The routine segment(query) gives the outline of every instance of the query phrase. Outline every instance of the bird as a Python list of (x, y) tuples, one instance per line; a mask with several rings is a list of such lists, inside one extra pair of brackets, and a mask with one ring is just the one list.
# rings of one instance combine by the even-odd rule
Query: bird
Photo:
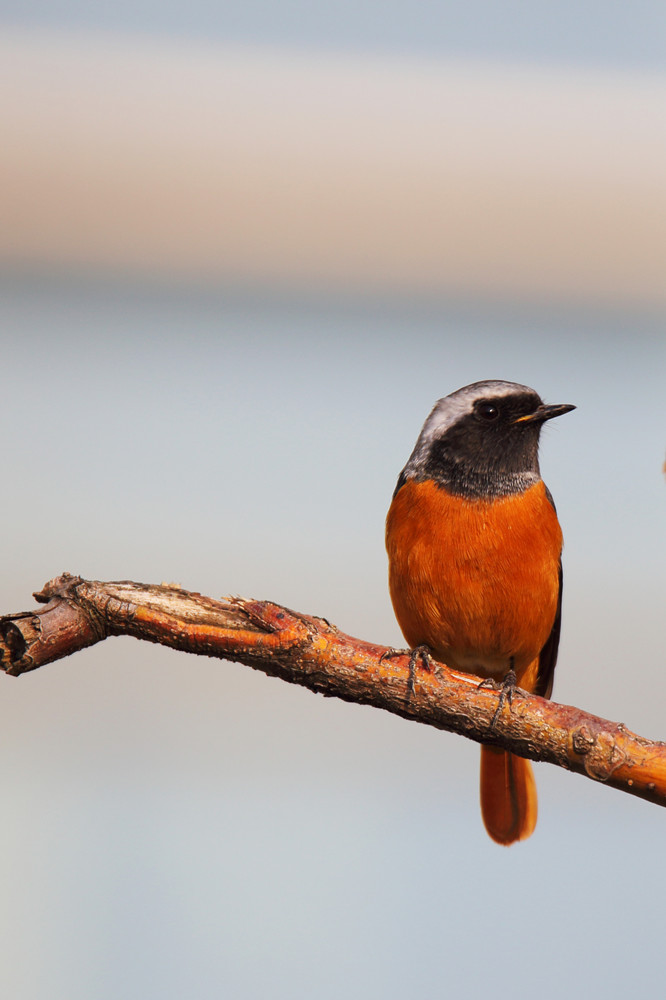
[[(575, 409), (571, 404), (546, 405), (535, 390), (519, 383), (489, 379), (467, 385), (437, 401), (426, 420), (411, 455), (399, 476), (385, 523), (390, 594), (396, 618), (411, 651), (421, 650), (450, 667), (479, 677), (482, 683), (501, 685), (502, 695), (516, 687), (549, 699), (559, 646), (562, 596), (562, 533), (552, 496), (540, 476), (538, 449), (543, 423)], [(537, 792), (530, 761), (485, 743), (481, 748), (480, 791), (482, 819), (492, 840), (506, 846), (531, 836), (537, 821)]]

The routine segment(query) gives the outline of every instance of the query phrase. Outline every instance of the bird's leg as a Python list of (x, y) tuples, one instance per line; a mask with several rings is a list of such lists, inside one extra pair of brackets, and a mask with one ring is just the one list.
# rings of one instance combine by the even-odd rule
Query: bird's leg
[(491, 722), (491, 728), (494, 728), (506, 701), (511, 707), (514, 693), (517, 687), (517, 679), (514, 667), (514, 657), (511, 657), (509, 670), (503, 679), (499, 689), (499, 698), (497, 707)]
[(415, 647), (411, 650), (401, 650), (390, 648), (384, 652), (380, 658), (380, 662), (385, 659), (389, 659), (396, 656), (410, 654), (410, 658), (408, 668), (409, 673), (408, 688), (408, 702), (415, 693), (416, 673), (417, 661), (421, 658), (423, 669), (431, 671), (432, 657), (431, 652), (428, 646), (424, 644)]
[(415, 694), (416, 674), (416, 670), (417, 660), (421, 659), (423, 668), (427, 671), (431, 671), (432, 658), (430, 650), (428, 646), (424, 644), (416, 647), (411, 651), (409, 666), (409, 699)]

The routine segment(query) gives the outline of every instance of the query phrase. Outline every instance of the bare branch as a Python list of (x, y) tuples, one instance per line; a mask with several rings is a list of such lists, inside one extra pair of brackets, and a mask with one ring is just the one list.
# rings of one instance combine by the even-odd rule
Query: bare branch
[(297, 613), (273, 603), (236, 598), (219, 601), (172, 586), (148, 586), (127, 581), (103, 583), (65, 574), (49, 582), (35, 597), (45, 608), (0, 618), (0, 669), (15, 677), (114, 635), (129, 635), (187, 652), (238, 661), (269, 674), (329, 696), (381, 708), (406, 718), (463, 735), (477, 742), (495, 744), (526, 758), (553, 763), (661, 805), (666, 805), (666, 744), (638, 737), (622, 725), (520, 691), (492, 725), (499, 693), (479, 685), (477, 679), (436, 663), (433, 670), (418, 666), (413, 693), (410, 689), (409, 657), (405, 654), (382, 659), (387, 648), (347, 636), (325, 620)]

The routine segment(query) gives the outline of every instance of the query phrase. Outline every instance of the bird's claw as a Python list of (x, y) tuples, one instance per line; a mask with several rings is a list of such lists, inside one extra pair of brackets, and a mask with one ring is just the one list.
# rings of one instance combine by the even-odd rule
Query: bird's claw
[(400, 649), (393, 647), (389, 647), (382, 653), (379, 659), (379, 662), (397, 657), (397, 656), (406, 655), (410, 654), (411, 651), (407, 649)]
[(380, 662), (386, 659), (390, 659), (402, 655), (410, 655), (408, 667), (409, 676), (408, 683), (408, 702), (415, 693), (417, 661), (421, 658), (422, 665), (425, 670), (430, 671), (433, 664), (432, 656), (428, 645), (419, 645), (410, 650), (396, 649), (392, 647), (386, 650), (380, 657)]
[[(491, 721), (491, 728), (494, 728), (503, 708), (505, 703), (512, 705), (513, 697), (517, 687), (517, 678), (514, 670), (510, 669), (499, 685), (494, 681), (495, 688), (499, 690), (499, 698), (497, 707)], [(484, 681), (479, 687), (483, 686), (487, 683)]]
[(409, 666), (408, 699), (412, 697), (415, 693), (417, 660), (421, 659), (422, 665), (425, 670), (430, 671), (432, 662), (432, 658), (430, 650), (427, 645), (420, 645), (411, 650), (410, 657)]

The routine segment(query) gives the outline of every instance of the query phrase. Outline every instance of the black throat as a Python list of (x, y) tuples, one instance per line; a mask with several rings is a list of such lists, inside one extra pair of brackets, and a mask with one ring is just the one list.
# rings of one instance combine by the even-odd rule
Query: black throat
[(407, 480), (411, 479), (417, 482), (432, 481), (439, 487), (454, 495), (474, 500), (493, 499), (522, 493), (540, 480), (540, 473), (529, 471), (509, 472), (505, 470), (496, 471), (474, 469), (451, 460), (438, 462), (435, 468), (428, 463), (418, 472), (411, 472), (407, 466), (401, 473), (393, 495), (394, 497)]

